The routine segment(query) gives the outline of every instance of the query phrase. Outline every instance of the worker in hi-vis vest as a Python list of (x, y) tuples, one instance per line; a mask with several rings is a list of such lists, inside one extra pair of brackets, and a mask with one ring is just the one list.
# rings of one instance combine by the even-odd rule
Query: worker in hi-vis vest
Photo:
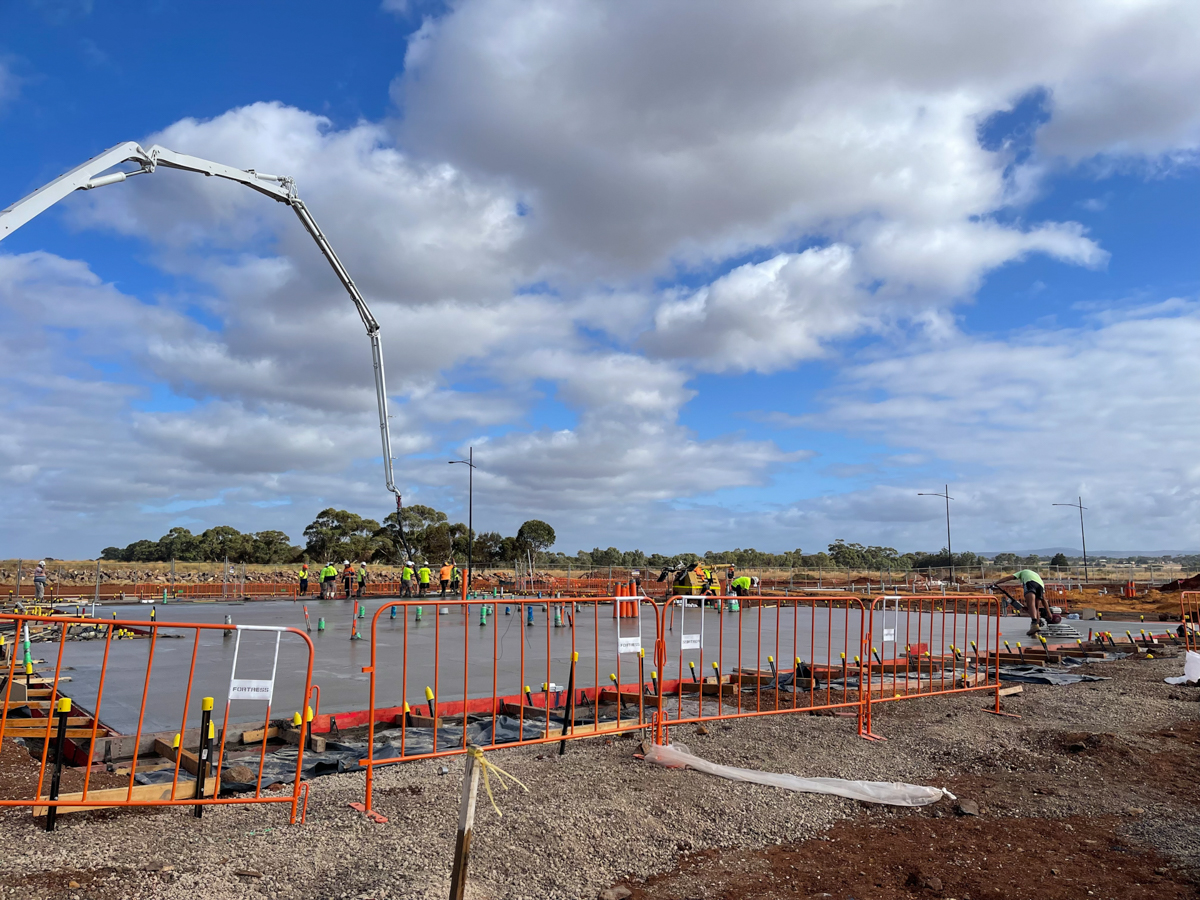
[(412, 563), (407, 561), (403, 565), (401, 575), (401, 597), (412, 597), (412, 582), (414, 575), (414, 569)]
[(746, 576), (741, 576), (733, 579), (730, 583), (730, 592), (739, 597), (745, 596), (749, 594), (751, 587), (751, 579)]
[(300, 596), (307, 595), (309, 575), (307, 563), (301, 565), (301, 567), (298, 573), (299, 587), (298, 592)]
[(424, 596), (428, 592), (431, 576), (431, 571), (426, 563), (422, 563), (417, 572), (419, 584), (419, 596)]
[(334, 594), (337, 576), (337, 569), (330, 561), (321, 571), (321, 595), (322, 599), (328, 599), (332, 598)]

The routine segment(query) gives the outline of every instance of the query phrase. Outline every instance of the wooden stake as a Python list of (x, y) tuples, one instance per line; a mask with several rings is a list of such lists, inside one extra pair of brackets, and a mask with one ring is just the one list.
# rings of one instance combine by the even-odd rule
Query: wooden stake
[(450, 900), (463, 900), (465, 889), (477, 794), (481, 768), (475, 755), (478, 751), (477, 747), (470, 745), (465, 760), (463, 788), (451, 879)]

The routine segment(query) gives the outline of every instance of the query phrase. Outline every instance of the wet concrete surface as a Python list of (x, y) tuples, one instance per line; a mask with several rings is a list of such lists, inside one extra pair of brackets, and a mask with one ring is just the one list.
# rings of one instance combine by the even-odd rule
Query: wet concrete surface
[[(351, 640), (353, 604), (345, 600), (309, 599), (305, 601), (154, 604), (159, 628), (147, 681), (151, 639), (112, 640), (99, 710), (101, 721), (125, 734), (137, 732), (143, 693), (146, 698), (142, 732), (172, 731), (198, 724), (201, 697), (214, 696), (218, 723), (222, 722), (238, 638), (237, 679), (268, 680), (276, 667), (270, 716), (275, 719), (301, 709), (309, 652), (304, 635), (282, 632), (275, 657), (277, 632), (242, 629), (228, 637), (221, 631), (172, 628), (171, 623), (223, 623), (228, 613), (235, 625), (305, 628), (304, 607), (308, 608), (313, 648), (313, 682), (320, 686), (322, 714), (365, 709), (369, 701), (370, 633), (374, 614), (391, 599), (363, 598), (366, 616), (356, 621), (363, 640)], [(437, 615), (437, 602), (425, 603), (420, 623), (413, 608), (383, 611), (376, 625), (376, 705), (425, 707), (425, 686), (433, 687), (440, 702), (519, 694), (527, 684), (539, 695), (544, 681), (566, 689), (572, 649), (579, 653), (576, 687), (611, 686), (610, 672), (626, 685), (638, 683), (637, 646), (617, 654), (618, 633), (611, 605), (577, 604), (573, 627), (553, 627), (554, 606), (543, 600), (508, 600), (489, 603), (496, 612), (480, 625), (480, 603), (448, 605), (449, 614)], [(734, 613), (692, 608), (664, 610), (666, 658), (658, 677), (690, 677), (689, 661), (709, 676), (715, 660), (724, 674), (738, 666), (767, 669), (769, 655), (783, 668), (792, 668), (792, 660), (839, 666), (842, 651), (852, 666), (860, 629), (858, 609), (783, 605)], [(995, 620), (951, 613), (877, 614), (870, 642), (885, 659), (923, 642), (935, 656), (956, 647), (987, 646)], [(63, 659), (64, 691), (94, 711), (106, 641), (68, 641)], [(658, 619), (645, 604), (640, 619), (620, 619), (620, 638), (641, 638), (646, 684), (650, 683)], [(265, 720), (268, 708), (263, 700), (233, 699), (229, 710), (231, 723)], [(99, 607), (99, 618), (149, 621), (151, 604)], [(999, 618), (1002, 639), (1026, 641), (1027, 618)], [(51, 671), (57, 657), (57, 644), (44, 643), (34, 647)], [(1119, 635), (1128, 627), (1136, 635), (1143, 624), (1107, 622), (1102, 627)], [(1072, 622), (1084, 638), (1095, 622)], [(192, 658), (196, 673), (187, 697)], [(569, 621), (571, 606), (564, 602), (564, 621)], [(534, 625), (525, 624), (531, 607)]]

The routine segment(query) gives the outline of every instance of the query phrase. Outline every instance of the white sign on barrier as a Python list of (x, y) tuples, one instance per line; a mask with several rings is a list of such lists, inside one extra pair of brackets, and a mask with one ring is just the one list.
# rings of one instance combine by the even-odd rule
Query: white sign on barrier
[(681, 637), (681, 649), (697, 649), (701, 647), (701, 634), (683, 634)]
[(228, 699), (264, 700), (271, 702), (273, 695), (273, 680), (233, 679), (230, 684)]
[(632, 637), (622, 637), (618, 639), (618, 653), (638, 653), (642, 648), (640, 635)]
[(884, 628), (883, 635), (883, 643), (894, 643), (896, 638), (896, 628)]

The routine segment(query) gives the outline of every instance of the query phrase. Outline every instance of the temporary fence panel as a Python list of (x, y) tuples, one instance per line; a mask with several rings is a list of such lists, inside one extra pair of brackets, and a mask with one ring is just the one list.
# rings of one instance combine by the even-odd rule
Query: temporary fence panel
[(845, 712), (861, 722), (859, 681), (863, 671), (862, 646), (867, 614), (861, 600), (850, 596), (755, 598), (755, 606), (744, 605), (744, 597), (678, 597), (662, 607), (666, 643), (655, 656), (659, 671), (654, 691), (674, 695), (662, 703), (662, 727), (718, 719), (828, 710)]
[(878, 703), (916, 697), (972, 691), (993, 690), (999, 712), (999, 679), (997, 670), (1000, 641), (998, 598), (990, 595), (916, 596), (887, 595), (872, 599), (866, 636), (864, 684), (866, 734), (872, 734), (871, 706)]
[[(39, 632), (38, 652), (53, 657), (53, 678), (35, 677), (30, 643), (11, 647), (3, 677), (3, 704), (0, 708), (0, 754), (27, 752), (3, 738), (16, 735), (42, 743), (37, 787), (31, 797), (11, 796), (0, 786), (0, 806), (29, 806), (35, 811), (154, 806), (194, 806), (198, 817), (205, 806), (221, 804), (274, 803), (289, 804), (292, 822), (304, 815), (299, 803), (308, 796), (302, 779), (304, 739), (295, 754), (294, 769), (283, 777), (276, 766), (267, 784), (291, 781), (291, 791), (263, 795), (269, 731), (263, 726), (252, 783), (241, 796), (221, 797), (227, 738), (240, 719), (233, 715), (232, 704), (267, 703), (264, 719), (254, 713), (252, 721), (269, 722), (271, 704), (279, 694), (280, 652), (284, 635), (296, 637), (287, 644), (284, 696), (303, 711), (313, 693), (313, 644), (304, 632), (291, 627), (113, 620), (16, 614), (0, 616), (0, 631), (22, 636)], [(69, 794), (43, 793), (47, 783), (57, 784), (64, 757), (49, 754), (57, 722), (51, 711), (59, 701), (66, 703), (69, 689), (71, 705), (90, 724), (72, 729), (68, 721), (58, 745), (83, 766), (82, 789)], [(127, 781), (96, 787), (95, 780), (114, 781), (107, 772), (96, 773), (97, 740), (127, 741), (132, 730), (132, 754)], [(175, 760), (173, 768), (141, 766), (138, 755), (153, 732), (177, 729), (177, 741), (158, 749)], [(264, 655), (261, 640), (247, 659), (241, 642), (262, 634), (273, 644)], [(118, 735), (102, 724), (106, 718), (127, 723)], [(225, 697), (223, 716), (218, 720), (212, 699)]]
[[(367, 807), (369, 811), (375, 767), (402, 761), (464, 753), (469, 742), (487, 749), (652, 728), (652, 696), (644, 690), (647, 662), (643, 645), (654, 628), (654, 644), (659, 644), (657, 609), (643, 598), (485, 601), (456, 599), (443, 602), (434, 598), (385, 602), (375, 613), (370, 628), (369, 700), (364, 723), (351, 716), (337, 716), (339, 728), (367, 724)], [(632, 602), (640, 607), (636, 623), (613, 617), (609, 603)]]
[(1200, 591), (1180, 591), (1181, 621), (1180, 630), (1187, 650), (1200, 651)]

